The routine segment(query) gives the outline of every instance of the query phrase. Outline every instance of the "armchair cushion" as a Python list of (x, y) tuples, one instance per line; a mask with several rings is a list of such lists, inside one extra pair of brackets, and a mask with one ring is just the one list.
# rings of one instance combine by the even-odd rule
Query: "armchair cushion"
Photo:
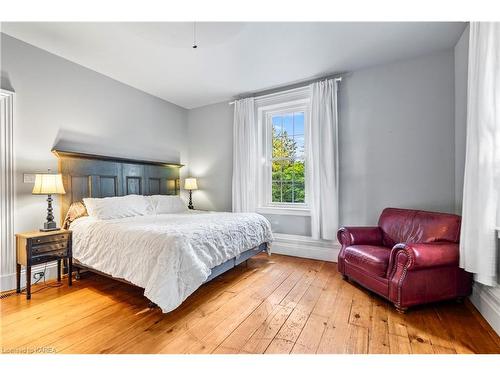
[(391, 249), (386, 247), (369, 245), (354, 245), (346, 248), (344, 254), (345, 262), (362, 269), (366, 272), (373, 275), (381, 277), (385, 277), (387, 271)]
[(339, 243), (343, 246), (349, 246), (361, 244), (364, 245), (371, 245), (378, 246), (382, 245), (382, 233), (379, 227), (343, 227), (338, 230), (337, 236)]

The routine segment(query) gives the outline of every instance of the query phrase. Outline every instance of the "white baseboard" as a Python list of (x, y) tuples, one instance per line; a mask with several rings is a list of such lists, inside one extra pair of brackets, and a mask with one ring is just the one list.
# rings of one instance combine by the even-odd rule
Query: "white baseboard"
[(337, 262), (338, 254), (340, 250), (340, 245), (335, 241), (315, 240), (309, 237), (303, 236), (274, 233), (275, 240), (272, 244), (271, 249), (272, 253), (320, 260), (333, 262)]
[(500, 335), (500, 299), (492, 292), (492, 288), (488, 287), (476, 282), (473, 287), (473, 292), (470, 300), (478, 310), (481, 314), (488, 322), (496, 332)]
[[(8, 291), (16, 289), (16, 273), (9, 274), (0, 276), (0, 292)], [(57, 276), (57, 263), (48, 263), (45, 272), (46, 272), (45, 277), (46, 280), (55, 279)], [(34, 277), (34, 274), (40, 271), (43, 271), (45, 267), (45, 264), (38, 264), (40, 265), (33, 266), (31, 270), (32, 284), (36, 281)], [(23, 266), (21, 273), (21, 287), (24, 288), (26, 284), (26, 272)]]

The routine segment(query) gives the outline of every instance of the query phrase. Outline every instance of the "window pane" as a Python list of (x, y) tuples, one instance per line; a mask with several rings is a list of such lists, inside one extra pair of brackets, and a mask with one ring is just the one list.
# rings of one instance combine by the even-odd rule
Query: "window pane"
[(284, 136), (286, 133), (289, 137), (293, 136), (294, 132), (293, 127), (293, 113), (289, 113), (291, 114), (287, 114), (283, 115), (283, 132)]
[(283, 162), (281, 161), (273, 161), (272, 164), (272, 180), (275, 181), (280, 181), (282, 180), (282, 176)]
[(272, 155), (273, 159), (279, 158), (283, 158), (284, 156), (284, 151), (283, 138), (281, 137), (273, 137), (272, 145), (273, 145)]
[(297, 112), (295, 113), (294, 114), (294, 135), (304, 135), (304, 112)]
[(304, 184), (295, 182), (293, 188), (293, 199), (294, 203), (304, 203), (305, 201), (305, 191)]
[(294, 150), (294, 154), (296, 159), (304, 159), (305, 155), (305, 147), (304, 143), (305, 143), (304, 137), (305, 136), (301, 135), (299, 136), (295, 136), (294, 139), (294, 143), (295, 147)]
[(304, 184), (305, 180), (305, 165), (304, 161), (296, 161), (293, 165), (293, 179), (295, 183), (300, 183)]
[(281, 202), (281, 182), (273, 182), (272, 185), (272, 202)]
[(284, 181), (291, 182), (296, 178), (295, 175), (301, 172), (296, 170), (298, 167), (296, 162), (290, 161), (284, 161), (282, 165), (282, 180)]
[(284, 163), (283, 164), (282, 180), (285, 181), (292, 182), (293, 180), (293, 163), (288, 161)]
[(282, 202), (287, 203), (291, 203), (294, 201), (292, 200), (293, 194), (293, 184), (290, 182), (283, 182), (282, 185)]
[(274, 116), (272, 117), (273, 133), (273, 139), (276, 135), (276, 137), (281, 137), (282, 133), (282, 117), (280, 116)]

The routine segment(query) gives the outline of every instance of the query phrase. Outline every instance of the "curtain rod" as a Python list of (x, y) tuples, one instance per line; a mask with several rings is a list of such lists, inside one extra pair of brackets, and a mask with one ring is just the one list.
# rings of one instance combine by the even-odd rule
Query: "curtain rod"
[(257, 99), (258, 98), (263, 98), (278, 93), (283, 93), (291, 91), (302, 88), (312, 83), (330, 79), (333, 79), (337, 81), (341, 81), (343, 77), (348, 73), (342, 73), (340, 74), (336, 74), (324, 77), (317, 79), (313, 79), (294, 84), (288, 85), (278, 88), (266, 90), (252, 94), (252, 95), (242, 97), (234, 100), (227, 104), (231, 105), (235, 104), (236, 100), (253, 97)]

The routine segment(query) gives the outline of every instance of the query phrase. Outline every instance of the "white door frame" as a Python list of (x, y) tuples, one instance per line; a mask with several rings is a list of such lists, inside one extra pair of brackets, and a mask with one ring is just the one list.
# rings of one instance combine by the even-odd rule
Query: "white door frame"
[(14, 173), (14, 109), (15, 93), (8, 90), (0, 89), (0, 163), (1, 167), (0, 184), (0, 252), (0, 290), (7, 290), (11, 288), (10, 281), (11, 277), (15, 272), (15, 261), (16, 257), (14, 235), (14, 188), (15, 186)]

